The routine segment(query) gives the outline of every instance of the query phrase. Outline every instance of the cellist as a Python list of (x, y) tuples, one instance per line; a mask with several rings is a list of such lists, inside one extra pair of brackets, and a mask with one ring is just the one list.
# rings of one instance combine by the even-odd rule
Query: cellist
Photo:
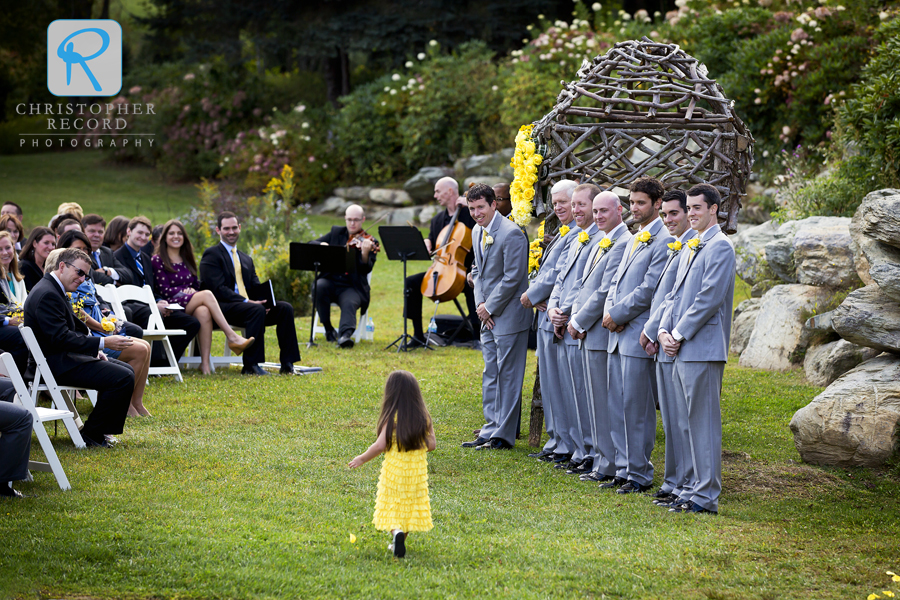
[[(442, 208), (432, 219), (428, 238), (424, 240), (429, 252), (433, 252), (438, 248), (440, 231), (451, 222), (458, 206), (460, 207), (458, 221), (470, 229), (476, 225), (468, 210), (465, 197), (460, 197), (458, 181), (451, 177), (445, 177), (435, 182), (434, 197)], [(424, 272), (408, 276), (405, 282), (405, 291), (408, 295), (406, 318), (412, 320), (414, 341), (409, 346), (425, 345), (425, 338), (422, 323), (422, 311), (423, 297), (421, 289)], [(480, 330), (480, 322), (476, 314), (473, 289), (467, 285), (464, 287), (468, 316), (475, 332)], [(470, 251), (465, 260), (465, 268), (469, 270), (474, 256)]]

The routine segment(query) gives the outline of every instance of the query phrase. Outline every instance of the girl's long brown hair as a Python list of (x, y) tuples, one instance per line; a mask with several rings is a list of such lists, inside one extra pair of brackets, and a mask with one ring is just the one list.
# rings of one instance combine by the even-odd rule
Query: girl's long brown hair
[(52, 229), (48, 227), (39, 226), (34, 228), (28, 238), (24, 243), (19, 255), (19, 260), (29, 260), (36, 263), (34, 245), (44, 237), (51, 236), (55, 239), (57, 239)]
[[(15, 251), (14, 252), (9, 267), (8, 273), (12, 274), (16, 281), (22, 281), (23, 277), (18, 270), (18, 257)], [(0, 239), (4, 238), (8, 238), (13, 245), (13, 249), (15, 250), (15, 245), (12, 241), (12, 235), (6, 230), (0, 230)], [(0, 272), (4, 271), (4, 267), (0, 266)]]
[(184, 240), (179, 252), (180, 257), (192, 275), (197, 276), (197, 268), (192, 245), (183, 224), (178, 219), (171, 219), (164, 225), (158, 241), (157, 252), (161, 259), (165, 270), (169, 272), (176, 272), (169, 257), (166, 237), (169, 231), (173, 227), (178, 227), (182, 234)]
[(431, 419), (427, 409), (417, 380), (409, 371), (397, 370), (390, 374), (385, 385), (381, 414), (378, 420), (377, 431), (385, 430), (386, 442), (386, 449), (390, 449), (396, 440), (399, 451), (409, 451), (426, 448), (426, 437), (431, 425)]
[(110, 248), (116, 250), (124, 244), (124, 237), (126, 237), (128, 225), (130, 220), (124, 216), (120, 215), (113, 218), (109, 223), (104, 234), (102, 245)]

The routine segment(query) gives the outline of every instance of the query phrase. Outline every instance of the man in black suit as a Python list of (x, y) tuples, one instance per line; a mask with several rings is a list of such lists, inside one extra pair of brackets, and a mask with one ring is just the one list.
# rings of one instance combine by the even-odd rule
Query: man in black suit
[(293, 307), (288, 302), (278, 301), (273, 308), (265, 309), (265, 300), (251, 300), (248, 291), (260, 286), (252, 258), (236, 248), (240, 233), (240, 224), (235, 214), (229, 211), (224, 211), (218, 215), (216, 231), (221, 242), (205, 250), (200, 261), (199, 274), (202, 288), (213, 292), (228, 323), (246, 328), (246, 337), (256, 337), (256, 343), (244, 352), (242, 374), (263, 375), (269, 374), (258, 365), (265, 361), (265, 326), (275, 325), (280, 351), (281, 374), (293, 374), (293, 363), (300, 361)]
[(115, 258), (112, 249), (101, 245), (106, 227), (106, 221), (102, 216), (95, 214), (84, 215), (82, 222), (84, 232), (90, 241), (92, 249), (91, 253), (92, 265), (91, 280), (98, 285), (106, 285), (111, 283), (119, 286), (133, 283), (131, 273), (121, 262)]
[[(354, 344), (352, 337), (356, 327), (356, 312), (366, 313), (370, 299), (370, 289), (367, 277), (372, 270), (376, 259), (375, 245), (372, 240), (361, 237), (356, 255), (356, 273), (325, 273), (319, 277), (315, 301), (319, 319), (325, 329), (327, 341), (336, 341), (341, 348), (351, 348)], [(346, 226), (333, 226), (330, 232), (314, 241), (324, 245), (346, 247), (351, 237), (361, 233), (365, 215), (363, 209), (358, 205), (354, 204), (346, 208), (345, 215)], [(341, 314), (338, 332), (333, 329), (330, 318), (330, 308), (332, 302), (339, 304)]]
[[(132, 285), (140, 286), (149, 285), (153, 291), (163, 323), (168, 329), (185, 329), (186, 335), (170, 337), (170, 341), (176, 360), (180, 359), (191, 340), (196, 336), (201, 326), (197, 319), (181, 310), (171, 310), (167, 308), (168, 302), (162, 299), (157, 292), (154, 272), (149, 255), (141, 251), (151, 237), (151, 223), (146, 217), (138, 216), (129, 221), (126, 243), (114, 252), (114, 258), (119, 261), (130, 275)], [(147, 329), (151, 312), (149, 305), (134, 301), (128, 301), (123, 304), (132, 310), (131, 322), (143, 329)], [(165, 363), (161, 345), (154, 342), (151, 364)]]
[(0, 497), (22, 498), (24, 495), (12, 488), (12, 482), (26, 479), (28, 475), (28, 464), (32, 436), (33, 420), (32, 414), (23, 407), (12, 404), (15, 397), (15, 389), (10, 379), (1, 379), (0, 384)]
[(104, 436), (122, 433), (135, 382), (134, 371), (126, 363), (108, 358), (100, 351), (104, 348), (121, 351), (134, 343), (130, 338), (116, 335), (103, 338), (91, 336), (86, 326), (76, 318), (66, 293), (75, 291), (90, 271), (90, 257), (80, 249), (69, 248), (61, 251), (55, 271), (45, 274), (28, 295), (24, 307), (24, 325), (31, 327), (56, 380), (60, 385), (80, 387), (98, 390), (97, 403), (81, 432), (86, 445), (110, 447)]

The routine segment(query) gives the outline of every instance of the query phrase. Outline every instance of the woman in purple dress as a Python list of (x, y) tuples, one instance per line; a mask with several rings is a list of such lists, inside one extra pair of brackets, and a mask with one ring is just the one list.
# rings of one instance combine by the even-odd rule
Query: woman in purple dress
[(201, 356), (201, 372), (208, 375), (211, 371), (210, 364), (211, 341), (213, 322), (225, 333), (230, 349), (236, 354), (240, 354), (256, 341), (254, 337), (247, 339), (235, 333), (226, 320), (213, 293), (207, 290), (199, 290), (199, 283), (193, 249), (184, 227), (180, 221), (172, 219), (165, 224), (160, 236), (157, 253), (152, 256), (151, 261), (159, 294), (171, 304), (177, 304), (183, 307), (186, 312), (199, 320), (201, 327), (198, 337)]

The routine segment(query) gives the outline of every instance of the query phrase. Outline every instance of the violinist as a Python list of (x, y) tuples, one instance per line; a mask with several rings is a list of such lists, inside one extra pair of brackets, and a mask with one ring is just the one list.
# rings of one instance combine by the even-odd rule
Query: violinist
[[(339, 274), (330, 273), (321, 275), (318, 281), (315, 303), (320, 322), (325, 328), (327, 341), (335, 342), (342, 348), (353, 348), (353, 337), (356, 327), (356, 313), (359, 309), (364, 314), (368, 307), (370, 299), (370, 289), (367, 277), (372, 270), (380, 247), (376, 239), (363, 230), (365, 215), (363, 208), (355, 204), (348, 207), (345, 212), (346, 226), (333, 226), (330, 232), (314, 241), (323, 245), (340, 246), (357, 249), (356, 257), (356, 272)], [(330, 318), (330, 306), (332, 302), (339, 304), (341, 314), (338, 331), (333, 328)]]
[[(459, 195), (459, 186), (456, 180), (450, 177), (445, 177), (435, 182), (434, 197), (442, 208), (431, 220), (429, 236), (424, 242), (430, 253), (439, 248), (441, 231), (452, 222), (456, 209), (460, 207), (458, 221), (470, 229), (476, 225), (469, 212), (465, 198)], [(422, 311), (423, 295), (421, 289), (425, 272), (406, 277), (405, 290), (408, 295), (406, 318), (412, 320), (414, 336), (410, 346), (424, 345), (425, 337), (422, 324)], [(475, 332), (479, 331), (481, 325), (476, 313), (474, 298), (474, 290), (466, 284), (463, 289), (466, 300), (468, 316)], [(470, 251), (463, 263), (467, 271), (471, 268), (473, 255)]]

